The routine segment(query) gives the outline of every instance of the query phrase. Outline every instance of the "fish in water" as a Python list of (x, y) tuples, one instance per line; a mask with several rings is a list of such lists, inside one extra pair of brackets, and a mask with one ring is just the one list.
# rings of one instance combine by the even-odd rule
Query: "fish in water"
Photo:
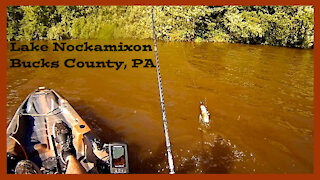
[(210, 120), (210, 114), (206, 107), (204, 102), (200, 102), (200, 109), (199, 122), (204, 125), (207, 126), (209, 126)]

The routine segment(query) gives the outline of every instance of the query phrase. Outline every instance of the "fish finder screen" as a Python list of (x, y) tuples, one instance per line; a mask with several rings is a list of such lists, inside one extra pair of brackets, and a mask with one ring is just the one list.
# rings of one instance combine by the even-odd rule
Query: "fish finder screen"
[(123, 146), (112, 146), (112, 166), (116, 168), (120, 168), (120, 167), (122, 168), (126, 166), (125, 161), (125, 147)]

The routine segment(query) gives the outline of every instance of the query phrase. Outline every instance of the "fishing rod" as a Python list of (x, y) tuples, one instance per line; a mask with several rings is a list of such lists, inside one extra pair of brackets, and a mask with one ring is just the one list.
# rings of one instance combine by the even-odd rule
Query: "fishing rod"
[(154, 14), (153, 5), (152, 7), (152, 21), (153, 31), (154, 47), (156, 63), (157, 75), (159, 92), (160, 96), (160, 100), (162, 113), (163, 124), (164, 128), (165, 138), (166, 143), (167, 153), (169, 168), (169, 174), (175, 174), (174, 168), (173, 159), (171, 148), (171, 146), (168, 129), (166, 114), (165, 107), (162, 84), (160, 70), (158, 55), (157, 48), (156, 36), (155, 31), (154, 18)]

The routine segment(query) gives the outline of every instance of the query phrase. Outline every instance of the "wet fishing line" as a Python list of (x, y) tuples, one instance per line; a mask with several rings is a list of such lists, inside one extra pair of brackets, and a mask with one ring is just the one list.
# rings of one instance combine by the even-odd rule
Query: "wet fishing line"
[(175, 174), (173, 160), (173, 158), (171, 150), (171, 146), (168, 129), (166, 114), (165, 107), (163, 92), (161, 77), (160, 70), (158, 55), (157, 48), (156, 38), (154, 20), (154, 14), (153, 5), (152, 8), (152, 20), (153, 32), (154, 46), (156, 65), (157, 75), (159, 92), (160, 96), (160, 100), (162, 115), (164, 129), (165, 137), (167, 152), (168, 161), (169, 167), (169, 174)]

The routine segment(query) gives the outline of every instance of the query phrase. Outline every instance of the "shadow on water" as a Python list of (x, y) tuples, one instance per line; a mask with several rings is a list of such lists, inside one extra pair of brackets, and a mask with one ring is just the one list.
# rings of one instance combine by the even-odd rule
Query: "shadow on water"
[[(155, 151), (144, 152), (143, 148), (134, 143), (126, 141), (126, 137), (117, 132), (108, 125), (111, 120), (106, 117), (102, 117), (97, 114), (94, 109), (82, 101), (76, 101), (71, 103), (79, 114), (87, 123), (91, 128), (94, 134), (100, 138), (103, 142), (123, 142), (128, 144), (129, 156), (129, 165), (131, 173), (141, 173), (145, 174), (162, 173), (169, 173), (168, 168), (166, 152), (166, 146), (164, 141), (157, 147)], [(197, 144), (197, 148), (191, 152), (192, 154), (185, 155), (174, 152), (175, 169), (177, 173), (181, 174), (184, 173), (218, 173), (225, 174), (230, 172), (235, 156), (234, 152), (232, 150), (230, 143), (218, 135), (204, 131), (202, 133), (202, 139)]]
[(131, 142), (127, 142), (125, 137), (111, 128), (108, 124), (111, 120), (106, 117), (102, 117), (97, 114), (94, 109), (90, 107), (85, 102), (81, 101), (73, 101), (75, 102), (70, 102), (74, 108), (79, 114), (87, 123), (91, 129), (94, 134), (98, 137), (104, 142), (118, 142), (127, 143), (128, 147), (129, 165), (130, 173), (139, 173), (143, 174), (148, 173), (166, 173), (166, 158), (165, 143), (160, 143), (162, 144), (156, 151), (152, 152), (150, 150), (148, 157), (142, 157), (141, 153), (143, 154), (147, 152), (142, 152), (142, 148), (136, 144)]
[(178, 164), (176, 164), (176, 173), (182, 173), (180, 174), (189, 173), (202, 173), (221, 174), (225, 174), (230, 173), (233, 163), (236, 157), (231, 147), (230, 143), (221, 137), (222, 136), (211, 134), (207, 134), (205, 131), (202, 135), (201, 141), (198, 142), (198, 147), (196, 150), (192, 151), (193, 155), (189, 158), (181, 158), (181, 162)]

